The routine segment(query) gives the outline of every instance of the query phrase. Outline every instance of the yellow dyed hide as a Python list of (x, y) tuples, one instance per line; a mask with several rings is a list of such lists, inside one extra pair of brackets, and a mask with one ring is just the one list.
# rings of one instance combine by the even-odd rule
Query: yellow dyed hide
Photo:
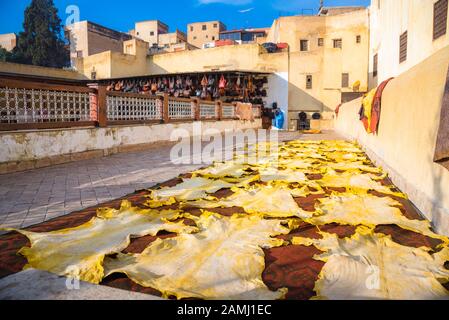
[(44, 233), (36, 233), (23, 230), (15, 230), (27, 236), (31, 243), (31, 247), (23, 247), (19, 252), (29, 260), (27, 266), (65, 276), (70, 276), (85, 281), (97, 284), (103, 279), (103, 260), (106, 255), (120, 252), (130, 244), (130, 237), (136, 237), (148, 235), (155, 235), (162, 230), (170, 232), (194, 232), (196, 228), (183, 225), (182, 222), (176, 223), (168, 221), (176, 219), (181, 216), (180, 211), (170, 210), (160, 211), (132, 208), (130, 202), (124, 201), (119, 210), (111, 209), (98, 210), (97, 216), (79, 227)]
[(312, 214), (301, 209), (294, 200), (289, 190), (281, 187), (266, 186), (247, 189), (232, 188), (235, 193), (228, 197), (220, 200), (214, 199), (207, 199), (189, 202), (192, 205), (201, 208), (234, 207), (242, 207), (247, 213), (254, 214), (261, 214), (267, 217), (281, 218), (294, 217), (308, 218), (312, 216)]
[(441, 281), (449, 281), (449, 270), (444, 268), (445, 261), (449, 260), (449, 248), (445, 248), (437, 253), (431, 254), (429, 248), (413, 248), (400, 245), (391, 240), (390, 236), (375, 233), (367, 228), (358, 228), (355, 234), (350, 238), (340, 239), (334, 234), (322, 233), (323, 239), (294, 238), (293, 243), (297, 245), (313, 245), (324, 253), (313, 258), (326, 262), (315, 285), (316, 299), (348, 300), (353, 299), (402, 299), (406, 300), (449, 299), (449, 292), (442, 286)]
[(370, 174), (362, 174), (349, 171), (340, 174), (336, 172), (329, 168), (323, 178), (317, 181), (320, 185), (326, 187), (345, 188), (348, 190), (354, 189), (355, 191), (360, 190), (374, 190), (385, 194), (389, 194), (406, 198), (405, 195), (399, 192), (394, 192), (390, 187), (384, 186), (379, 182), (372, 178), (377, 178)]
[(373, 228), (378, 225), (387, 225), (394, 224), (404, 229), (413, 231), (431, 237), (440, 239), (446, 242), (448, 241), (447, 237), (438, 235), (431, 231), (431, 226), (428, 220), (411, 220), (404, 216), (398, 207), (403, 206), (397, 201), (388, 197), (378, 197), (368, 194), (353, 194), (348, 193), (344, 194), (333, 194), (329, 198), (319, 199), (320, 203), (316, 208), (316, 212), (317, 216), (307, 220), (310, 224), (321, 225), (336, 223), (347, 225), (364, 225)]
[(298, 182), (302, 182), (304, 183), (308, 181), (307, 177), (303, 172), (295, 170), (288, 169), (284, 170), (279, 170), (275, 168), (270, 167), (259, 170), (260, 174), (260, 180), (263, 182), (277, 181), (284, 182), (293, 183)]
[(196, 171), (192, 174), (197, 175), (201, 175), (205, 177), (215, 178), (226, 177), (240, 177), (245, 175), (245, 171), (248, 167), (248, 166), (236, 161), (228, 161), (223, 163), (216, 163), (212, 166), (201, 170)]
[(263, 249), (283, 245), (283, 240), (271, 238), (276, 235), (289, 233), (289, 229), (282, 226), (280, 220), (265, 220), (260, 216), (247, 216), (235, 215), (230, 218), (211, 213), (204, 213), (196, 222), (201, 231), (196, 234), (182, 234), (177, 237), (163, 240), (159, 239), (149, 245), (142, 254), (119, 254), (116, 259), (110, 258), (105, 259), (105, 267), (108, 275), (118, 272), (127, 274), (133, 281), (143, 286), (153, 288), (162, 292), (164, 297), (175, 296), (179, 299), (184, 298), (217, 299), (262, 299), (267, 300), (283, 298), (287, 290), (270, 291), (262, 281), (261, 276), (265, 266)]
[(152, 198), (155, 200), (165, 200), (173, 198), (179, 201), (184, 201), (200, 199), (206, 196), (210, 193), (214, 193), (221, 189), (230, 188), (234, 185), (221, 180), (215, 180), (204, 178), (199, 177), (195, 177), (190, 179), (186, 179), (181, 183), (173, 187), (169, 188), (164, 188), (157, 190), (152, 190)]

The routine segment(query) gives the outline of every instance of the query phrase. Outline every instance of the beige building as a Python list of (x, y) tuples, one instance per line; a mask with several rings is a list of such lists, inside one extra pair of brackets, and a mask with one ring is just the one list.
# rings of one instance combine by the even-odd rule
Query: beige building
[(15, 33), (9, 33), (7, 34), (0, 34), (0, 46), (8, 51), (11, 51), (16, 47), (17, 43), (17, 37)]
[(123, 52), (123, 42), (132, 39), (130, 35), (116, 31), (88, 21), (81, 21), (65, 27), (65, 31), (66, 37), (69, 41), (70, 45), (70, 54), (72, 65), (75, 65), (75, 59), (91, 56), (106, 51), (119, 52)]
[[(129, 49), (122, 53), (105, 53), (88, 57), (83, 60), (78, 68), (88, 77), (95, 67), (97, 78), (117, 78), (172, 73), (215, 71), (246, 71), (270, 73), (268, 87), (268, 95), (264, 102), (269, 107), (274, 101), (283, 109), (288, 117), (286, 128), (296, 128), (296, 120), (300, 111), (319, 112), (326, 118), (332, 118), (336, 107), (342, 102), (359, 96), (368, 90), (369, 21), (368, 9), (354, 8), (342, 14), (332, 14), (313, 16), (302, 16), (282, 17), (275, 20), (267, 35), (267, 41), (277, 43), (289, 43), (289, 49), (269, 54), (260, 44), (247, 44), (212, 48), (204, 50), (177, 52), (149, 56), (145, 50), (139, 50), (133, 55)], [(214, 27), (214, 21), (207, 25)], [(202, 26), (201, 22), (193, 27), (198, 27)], [(124, 45), (134, 45), (132, 41)]]
[(397, 0), (393, 1), (381, 0), (373, 0), (370, 9), (370, 54), (370, 87), (376, 86), (380, 82), (390, 77), (395, 77), (408, 70), (439, 50), (449, 45), (449, 35), (447, 31), (449, 27), (448, 14), (448, 0)]
[(220, 39), (220, 32), (225, 31), (226, 27), (222, 22), (218, 21), (210, 21), (208, 22), (200, 22), (188, 24), (187, 29), (188, 43), (198, 48), (202, 48), (204, 44), (215, 41)]
[(149, 20), (147, 21), (143, 21), (135, 23), (135, 28), (129, 32), (131, 35), (136, 37), (149, 43), (150, 47), (155, 46), (156, 48), (159, 44), (160, 36), (169, 33), (169, 26), (166, 24), (158, 20)]
[(353, 10), (338, 14), (333, 14), (313, 16), (303, 16), (281, 17), (275, 21), (267, 37), (268, 42), (289, 44), (288, 71), (282, 75), (288, 82), (288, 101), (289, 127), (294, 128), (299, 111), (320, 112), (325, 117), (333, 117), (333, 110), (343, 101), (351, 100), (355, 97), (359, 96), (368, 89), (368, 77), (369, 27), (369, 17), (367, 9), (353, 8)]
[(159, 52), (157, 53), (175, 52), (187, 50), (194, 50), (199, 48), (192, 45), (187, 42), (187, 35), (183, 32), (177, 30), (173, 33), (161, 34), (159, 37)]
[(183, 32), (176, 30), (175, 32), (171, 33), (162, 34), (159, 36), (159, 40), (158, 42), (159, 46), (166, 47), (175, 44), (183, 43), (187, 42), (187, 35)]

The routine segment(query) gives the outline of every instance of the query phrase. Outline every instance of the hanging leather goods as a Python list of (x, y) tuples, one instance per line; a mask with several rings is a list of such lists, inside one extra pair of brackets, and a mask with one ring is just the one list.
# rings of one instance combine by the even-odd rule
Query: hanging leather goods
[(201, 84), (203, 87), (207, 87), (208, 83), (208, 80), (205, 74), (201, 82)]

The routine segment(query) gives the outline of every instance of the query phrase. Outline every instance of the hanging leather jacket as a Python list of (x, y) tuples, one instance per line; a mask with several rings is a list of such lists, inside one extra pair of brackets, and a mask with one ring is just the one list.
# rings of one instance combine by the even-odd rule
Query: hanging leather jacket
[(208, 84), (208, 80), (205, 74), (203, 78), (201, 81), (201, 85), (204, 87), (206, 87)]
[(123, 83), (124, 82), (120, 81), (116, 83), (114, 89), (116, 91), (121, 91), (123, 87)]
[(155, 83), (154, 81), (151, 85), (151, 91), (153, 94), (157, 92), (158, 88), (156, 81)]
[(225, 89), (226, 87), (227, 82), (224, 76), (222, 74), (219, 82), (219, 89)]
[(250, 93), (253, 93), (254, 91), (254, 87), (253, 82), (251, 76), (249, 76), (248, 79), (248, 85), (247, 87)]
[(215, 88), (212, 96), (214, 99), (218, 99), (220, 96), (219, 90), (216, 86)]

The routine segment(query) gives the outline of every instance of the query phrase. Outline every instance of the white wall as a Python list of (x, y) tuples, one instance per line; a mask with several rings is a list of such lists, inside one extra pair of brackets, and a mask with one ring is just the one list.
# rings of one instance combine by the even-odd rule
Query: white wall
[(449, 235), (449, 170), (433, 161), (447, 74), (449, 63), (449, 45), (421, 63), (402, 74), (388, 84), (382, 96), (382, 107), (378, 135), (367, 134), (359, 118), (358, 112), (361, 105), (361, 98), (341, 106), (336, 123), (336, 128), (338, 132), (348, 138), (357, 140), (366, 150), (368, 154), (376, 164), (384, 168), (397, 186), (408, 195), (410, 199), (434, 225), (439, 232)]
[[(390, 77), (395, 77), (408, 70), (430, 56), (449, 44), (449, 19), (448, 22), (448, 31), (445, 35), (433, 41), (433, 21), (434, 3), (438, 0), (376, 0), (372, 0), (370, 11), (370, 86), (371, 88)], [(408, 30), (408, 49), (407, 59), (404, 63), (399, 63), (399, 39), (401, 34)], [(372, 78), (373, 66), (373, 57), (378, 52), (378, 78)], [(380, 1), (380, 10), (377, 3)]]
[(288, 72), (277, 72), (268, 76), (268, 88), (267, 97), (264, 99), (266, 107), (271, 108), (273, 102), (277, 102), (279, 108), (284, 111), (285, 115), (284, 129), (288, 129), (288, 105), (289, 87), (289, 83), (288, 79), (289, 75)]
[[(178, 123), (147, 125), (119, 126), (104, 128), (82, 128), (10, 132), (0, 133), (0, 163), (18, 161), (36, 160), (56, 156), (96, 150), (103, 150), (123, 146), (137, 145), (162, 141), (169, 141), (172, 132), (176, 129), (186, 129), (190, 134), (194, 135), (192, 122), (189, 123)], [(219, 121), (211, 121), (201, 122), (203, 135), (208, 133), (203, 130), (212, 129), (217, 129), (221, 132), (225, 132), (225, 130), (254, 129), (261, 128), (261, 119), (256, 119), (254, 122), (233, 120)]]

